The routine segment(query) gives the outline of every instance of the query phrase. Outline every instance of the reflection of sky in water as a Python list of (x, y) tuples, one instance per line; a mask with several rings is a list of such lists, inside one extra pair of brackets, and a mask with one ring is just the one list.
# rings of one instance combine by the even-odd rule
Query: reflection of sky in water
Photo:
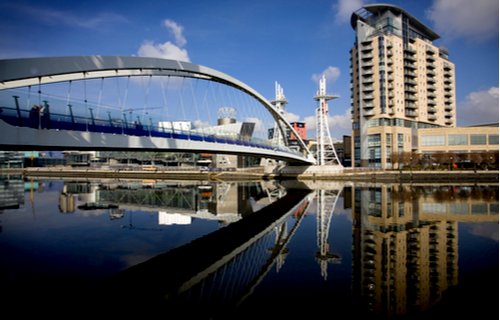
[[(178, 213), (190, 211), (186, 207), (175, 209), (150, 207), (138, 196), (141, 192), (155, 194), (154, 190), (138, 188), (130, 194), (128, 200), (117, 204), (119, 208), (86, 210), (80, 208), (90, 197), (72, 195), (74, 202), (71, 212), (61, 213), (61, 192), (64, 186), (63, 181), (49, 181), (40, 184), (30, 201), (29, 180), (19, 209), (4, 209), (0, 215), (0, 261), (1, 283), (16, 286), (30, 278), (31, 285), (56, 284), (62, 289), (98, 280), (190, 242), (228, 225), (228, 221), (206, 220), (219, 208), (229, 211), (255, 212), (269, 205), (269, 193), (262, 192), (258, 187), (249, 188), (243, 199), (218, 206), (210, 202), (208, 189), (203, 189), (205, 197), (197, 197), (205, 218), (182, 216)], [(319, 261), (315, 256), (319, 250), (318, 233), (318, 201), (313, 201), (287, 245), (287, 254), (267, 272), (248, 300), (246, 306), (286, 303), (301, 297), (310, 303), (321, 305), (321, 301), (327, 301), (341, 312), (350, 306), (353, 276), (356, 258), (353, 254), (353, 222), (352, 207), (372, 208), (377, 215), (384, 214), (384, 197), (373, 193), (375, 202), (368, 204), (356, 204), (356, 195), (345, 190), (335, 206), (329, 225), (328, 244), (329, 252), (341, 258), (335, 263), (327, 263), (326, 276), (322, 275)], [(496, 222), (458, 222), (458, 277), (479, 274), (485, 270), (498, 268), (498, 217)], [(441, 201), (444, 196), (439, 194), (438, 201), (422, 201), (422, 213), (445, 214), (447, 208), (465, 216), (463, 203), (454, 203), (446, 208)], [(297, 220), (291, 216), (286, 224), (289, 231)], [(498, 209), (498, 197), (489, 207)], [(476, 206), (474, 210), (483, 211), (485, 206)], [(139, 204), (134, 207), (133, 196)]]

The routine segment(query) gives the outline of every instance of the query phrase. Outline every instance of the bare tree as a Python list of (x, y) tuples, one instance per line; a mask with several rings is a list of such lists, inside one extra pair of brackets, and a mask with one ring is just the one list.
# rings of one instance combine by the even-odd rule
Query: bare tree
[(471, 153), (470, 156), (470, 160), (473, 164), (474, 162), (474, 168), (475, 170), (477, 165), (482, 163), (483, 159), (483, 155), (481, 153), (477, 153), (477, 152), (475, 153)]
[(447, 163), (448, 158), (449, 160), (448, 154), (442, 151), (438, 151), (433, 154), (432, 153), (432, 158), (435, 163), (442, 164)]
[(393, 151), (390, 155), (390, 160), (392, 167), (393, 169), (394, 167), (394, 165), (399, 162), (399, 152), (395, 151)]

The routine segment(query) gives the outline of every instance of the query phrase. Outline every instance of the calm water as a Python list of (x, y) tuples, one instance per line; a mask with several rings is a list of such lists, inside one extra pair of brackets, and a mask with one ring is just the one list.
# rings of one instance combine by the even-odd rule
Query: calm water
[(10, 176), (0, 181), (0, 271), (2, 311), (14, 310), (36, 314), (67, 315), (67, 307), (74, 314), (104, 310), (114, 314), (161, 312), (165, 318), (196, 315), (202, 318), (315, 318), (385, 318), (391, 316), (439, 319), (446, 316), (468, 315), (498, 317), (498, 186), (465, 186), (367, 185), (315, 184), (311, 190), (287, 183), (185, 183), (161, 181), (94, 181), (24, 180)]

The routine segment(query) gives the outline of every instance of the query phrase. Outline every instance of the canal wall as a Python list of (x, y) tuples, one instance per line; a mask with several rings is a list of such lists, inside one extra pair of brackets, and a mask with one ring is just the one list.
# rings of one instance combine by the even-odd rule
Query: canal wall
[(147, 180), (176, 180), (199, 181), (250, 181), (275, 180), (322, 181), (385, 183), (435, 182), (498, 183), (499, 171), (472, 170), (466, 171), (421, 171), (375, 170), (352, 168), (347, 169), (321, 170), (317, 168), (300, 167), (275, 168), (271, 171), (266, 168), (233, 171), (197, 171), (193, 170), (157, 171), (142, 171), (75, 169), (63, 167), (59, 168), (34, 168), (12, 169), (0, 169), (0, 174), (18, 174), (30, 178), (90, 179)]

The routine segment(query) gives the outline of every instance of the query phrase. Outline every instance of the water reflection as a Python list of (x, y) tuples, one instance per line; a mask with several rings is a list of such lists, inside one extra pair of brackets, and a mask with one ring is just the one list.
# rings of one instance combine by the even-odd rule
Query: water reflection
[[(59, 290), (58, 299), (71, 306), (87, 305), (99, 310), (104, 307), (114, 313), (134, 306), (144, 312), (157, 308), (214, 316), (234, 310), (243, 310), (248, 315), (262, 315), (262, 302), (272, 305), (286, 298), (301, 299), (300, 308), (321, 314), (320, 301), (326, 301), (341, 314), (384, 317), (422, 312), (440, 304), (449, 289), (460, 285), (461, 263), (475, 257), (459, 251), (459, 222), (476, 227), (482, 222), (498, 223), (498, 186), (355, 185), (306, 183), (294, 181), (242, 183), (187, 183), (160, 181), (25, 181), (20, 177), (4, 177), (0, 185), (0, 208), (2, 231), (0, 235), (0, 266), (3, 295), (14, 306), (23, 305), (25, 292), (39, 293), (40, 288), (50, 286)], [(55, 296), (37, 295), (37, 307), (48, 307)], [(485, 268), (498, 268), (498, 251), (490, 257)], [(318, 288), (314, 299), (303, 295), (311, 288)], [(277, 314), (294, 314), (296, 309), (285, 312), (278, 307)], [(350, 286), (346, 289), (338, 284), (347, 280)], [(493, 242), (498, 246), (498, 229)], [(338, 223), (348, 221), (339, 231)], [(309, 251), (308, 239), (315, 241)], [(92, 295), (81, 292), (90, 287)], [(482, 244), (471, 242), (479, 250)], [(271, 291), (279, 294), (269, 296)], [(352, 301), (345, 300), (352, 295)]]
[(400, 185), (380, 185), (382, 186), (359, 187), (350, 189), (353, 205), (353, 293), (357, 298), (358, 306), (366, 312), (385, 316), (400, 315), (408, 313), (421, 312), (439, 303), (447, 289), (458, 284), (458, 222), (498, 222), (498, 186), (422, 186)]

